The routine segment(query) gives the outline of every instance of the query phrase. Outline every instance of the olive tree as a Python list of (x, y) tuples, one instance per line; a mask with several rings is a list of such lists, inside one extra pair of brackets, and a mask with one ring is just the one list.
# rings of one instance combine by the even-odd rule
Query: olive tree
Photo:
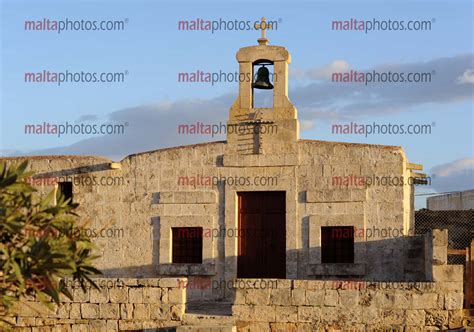
[(65, 278), (71, 278), (85, 290), (88, 283), (97, 288), (90, 276), (102, 273), (93, 266), (93, 260), (98, 258), (92, 254), (93, 244), (84, 231), (82, 226), (78, 225), (78, 216), (75, 212), (78, 205), (59, 197), (57, 201), (53, 191), (48, 195), (41, 197), (33, 187), (25, 180), (34, 173), (26, 172), (27, 160), (19, 165), (9, 166), (4, 163), (0, 163), (0, 307), (5, 313), (11, 311), (12, 306), (23, 297), (33, 296), (46, 305), (51, 302), (60, 303), (60, 293), (71, 299), (72, 295), (61, 280)]

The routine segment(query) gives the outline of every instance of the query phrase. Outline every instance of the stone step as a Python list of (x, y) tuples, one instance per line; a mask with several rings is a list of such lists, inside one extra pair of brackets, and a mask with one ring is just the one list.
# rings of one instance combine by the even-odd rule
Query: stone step
[(177, 328), (177, 332), (222, 332), (236, 332), (235, 319), (231, 314), (231, 310), (232, 304), (225, 302), (204, 302), (195, 302), (187, 303), (186, 311), (182, 318), (182, 323), (183, 325)]
[(208, 316), (232, 316), (232, 303), (228, 302), (217, 302), (202, 301), (198, 302), (188, 302), (186, 305), (186, 314), (196, 314)]
[(183, 325), (198, 325), (215, 326), (230, 325), (234, 325), (235, 319), (231, 316), (222, 316), (214, 315), (198, 314), (184, 313), (182, 320)]

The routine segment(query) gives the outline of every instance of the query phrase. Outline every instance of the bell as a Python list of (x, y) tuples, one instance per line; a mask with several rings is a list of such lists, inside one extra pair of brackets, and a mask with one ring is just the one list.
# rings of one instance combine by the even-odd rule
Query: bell
[(269, 79), (269, 70), (264, 66), (263, 66), (258, 69), (257, 76), (255, 83), (252, 84), (252, 87), (258, 89), (273, 89), (274, 87), (271, 83)]

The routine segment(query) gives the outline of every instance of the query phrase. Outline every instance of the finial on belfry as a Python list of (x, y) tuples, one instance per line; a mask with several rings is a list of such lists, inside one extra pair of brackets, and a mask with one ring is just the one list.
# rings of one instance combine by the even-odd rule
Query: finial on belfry
[(267, 28), (273, 29), (272, 28), (272, 24), (267, 24), (266, 19), (265, 17), (262, 17), (261, 21), (259, 24), (255, 24), (255, 29), (260, 29), (261, 31), (261, 38), (258, 39), (259, 46), (260, 45), (268, 45), (268, 40), (266, 37), (266, 32)]

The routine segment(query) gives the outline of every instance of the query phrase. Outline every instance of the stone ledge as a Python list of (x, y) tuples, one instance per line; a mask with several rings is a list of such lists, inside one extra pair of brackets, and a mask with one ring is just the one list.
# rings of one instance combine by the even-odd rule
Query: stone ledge
[[(97, 284), (97, 286), (101, 289), (140, 287), (156, 287), (177, 288), (180, 281), (187, 281), (186, 277), (178, 278), (159, 277), (155, 278), (152, 277), (148, 278), (131, 278), (109, 277), (99, 277), (93, 276), (89, 278)], [(80, 289), (80, 285), (78, 281), (75, 281), (71, 278), (63, 278), (62, 281), (67, 288)], [(85, 288), (89, 291), (93, 288), (89, 284), (89, 286)]]
[(160, 264), (157, 269), (159, 274), (163, 275), (180, 276), (186, 275), (195, 276), (212, 276), (216, 275), (216, 265), (212, 263), (207, 263), (203, 264)]
[(364, 225), (364, 217), (365, 217), (363, 213), (356, 213), (355, 211), (351, 214), (343, 213), (345, 214), (335, 214), (331, 215), (313, 214), (308, 216), (309, 218), (310, 226), (318, 227), (341, 226), (355, 226), (358, 230), (362, 230), (366, 231)]
[[(193, 227), (214, 228), (214, 216), (210, 215), (185, 215), (177, 216), (165, 215), (160, 216), (160, 225), (166, 225), (170, 227)], [(204, 235), (203, 238), (207, 238)]]
[(362, 276), (366, 274), (366, 264), (362, 263), (351, 264), (341, 263), (336, 263), (332, 264), (328, 263), (328, 264), (308, 264), (309, 275), (347, 275)]

